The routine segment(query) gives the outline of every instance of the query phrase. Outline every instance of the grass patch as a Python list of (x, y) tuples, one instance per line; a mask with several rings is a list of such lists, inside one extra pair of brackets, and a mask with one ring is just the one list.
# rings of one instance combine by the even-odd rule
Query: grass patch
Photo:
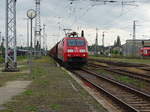
[(26, 110), (31, 111), (33, 112), (38, 110), (39, 109), (35, 106), (28, 106), (27, 105)]
[(96, 59), (100, 59), (104, 60), (115, 61), (120, 62), (118, 61), (123, 62), (135, 63), (144, 64), (150, 64), (150, 59), (134, 59), (120, 58), (116, 58), (104, 57), (98, 56), (100, 57), (96, 56), (98, 57), (94, 56), (90, 56), (89, 58)]
[(32, 95), (33, 94), (32, 90), (27, 90), (22, 94), (27, 95)]
[(131, 78), (127, 76), (119, 76), (121, 77), (116, 77), (116, 79), (120, 81), (128, 84), (132, 84), (137, 86), (141, 88), (143, 88), (147, 86), (144, 84), (145, 83), (138, 80)]
[(17, 56), (18, 61), (27, 59), (27, 56)]
[(53, 110), (59, 110), (61, 107), (61, 105), (57, 104), (54, 104), (50, 105), (50, 108)]
[(114, 79), (123, 83), (133, 85), (139, 88), (145, 88), (149, 87), (147, 83), (139, 80), (137, 79), (131, 78), (127, 76), (122, 76), (108, 71), (101, 69), (97, 70), (95, 70), (96, 72), (101, 74), (104, 75), (108, 76), (109, 77), (113, 77)]
[(4, 59), (1, 55), (0, 57), (0, 63), (3, 63), (4, 61)]

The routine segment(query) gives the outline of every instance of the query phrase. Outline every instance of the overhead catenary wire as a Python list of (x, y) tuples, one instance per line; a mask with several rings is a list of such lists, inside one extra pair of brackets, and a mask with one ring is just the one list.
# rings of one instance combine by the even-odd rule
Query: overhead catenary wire
[[(81, 20), (82, 17), (86, 16), (86, 13), (87, 15), (89, 11), (92, 10), (93, 7), (97, 7), (101, 5), (106, 5), (104, 4), (98, 3), (98, 2), (93, 4), (87, 3), (83, 2), (83, 0), (75, 0), (75, 1), (73, 0), (70, 5), (69, 3), (68, 6), (65, 7), (69, 9), (69, 14), (70, 12), (68, 19), (69, 17), (71, 21), (72, 19), (72, 24), (68, 25), (71, 27), (69, 28), (73, 28), (77, 27), (78, 29), (81, 28), (80, 29), (84, 27), (85, 28), (87, 27), (88, 29), (87, 25), (84, 24), (84, 26)], [(110, 25), (115, 24), (118, 19), (123, 16), (127, 14), (125, 13), (129, 13), (130, 11), (130, 9), (128, 9), (129, 11), (124, 11), (124, 7), (122, 7), (121, 13), (120, 15), (116, 17), (116, 19), (111, 22), (107, 22), (107, 23), (100, 26), (104, 26), (112, 26)], [(82, 6), (83, 4), (87, 4), (86, 7)], [(86, 0), (86, 2), (89, 2), (89, 0)], [(116, 3), (114, 6), (118, 7), (117, 6)], [(80, 28), (79, 26), (79, 21), (80, 22)], [(130, 26), (125, 26), (126, 28)], [(103, 2), (102, 0), (100, 1)], [(77, 2), (78, 1), (80, 2)], [(79, 4), (81, 5), (78, 5)]]
[[(78, 20), (77, 18), (73, 23), (72, 25), (71, 23), (71, 27), (75, 27), (74, 26), (77, 22), (79, 20), (87, 14), (90, 9), (93, 9), (91, 8), (97, 5), (96, 3), (96, 5), (92, 5), (89, 7), (87, 8), (89, 9), (85, 9), (85, 12), (83, 12), (82, 16), (78, 16)], [(129, 3), (135, 3), (135, 1), (121, 1), (122, 5), (122, 10), (121, 12), (123, 12), (124, 7), (123, 6), (126, 5), (131, 5), (135, 6), (132, 4), (126, 4)], [(119, 18), (124, 15), (123, 13), (121, 14), (117, 17), (115, 18)], [(100, 2), (105, 2), (101, 0), (102, 1), (97, 1)], [(111, 21), (110, 26), (112, 23)], [(108, 26), (108, 21), (107, 24)], [(100, 5), (99, 3), (98, 5)], [(75, 13), (74, 15), (76, 15)], [(116, 20), (115, 19), (115, 21), (116, 21)]]
[(108, 21), (105, 23), (100, 25), (102, 26), (109, 27), (116, 23), (116, 21), (117, 23), (119, 19), (124, 16), (134, 11), (135, 10), (137, 9), (135, 8), (131, 8), (133, 9), (127, 9), (127, 11), (123, 10), (121, 12), (119, 15), (120, 16), (115, 17), (115, 19), (113, 19), (113, 20), (109, 22)]

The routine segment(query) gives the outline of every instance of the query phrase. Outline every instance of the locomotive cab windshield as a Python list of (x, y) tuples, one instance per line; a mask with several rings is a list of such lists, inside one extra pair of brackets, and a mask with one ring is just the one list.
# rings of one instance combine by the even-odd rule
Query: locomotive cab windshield
[(84, 40), (76, 39), (68, 39), (67, 42), (68, 46), (84, 46), (85, 45), (85, 41)]

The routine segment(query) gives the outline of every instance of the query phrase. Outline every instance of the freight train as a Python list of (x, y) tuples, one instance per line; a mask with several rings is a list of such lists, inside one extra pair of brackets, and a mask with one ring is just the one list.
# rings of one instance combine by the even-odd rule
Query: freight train
[(88, 45), (87, 41), (84, 36), (84, 32), (82, 30), (81, 36), (78, 36), (78, 33), (74, 32), (70, 33), (67, 33), (65, 37), (54, 46), (50, 51), (50, 56), (51, 56), (56, 59), (60, 60), (65, 66), (77, 67), (81, 67), (85, 65), (87, 63), (88, 53)]

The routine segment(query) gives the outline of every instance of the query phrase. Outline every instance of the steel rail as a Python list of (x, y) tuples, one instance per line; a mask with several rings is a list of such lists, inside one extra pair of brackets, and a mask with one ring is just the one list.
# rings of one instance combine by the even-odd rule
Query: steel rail
[(104, 70), (108, 71), (122, 75), (129, 76), (129, 77), (141, 80), (145, 81), (149, 83), (150, 83), (150, 75), (145, 74), (135, 73), (125, 70), (119, 69), (114, 69), (104, 66), (97, 64), (91, 63), (88, 65), (95, 67), (103, 67)]
[(146, 64), (132, 63), (126, 62), (116, 61), (108, 60), (94, 59), (89, 58), (88, 60), (90, 61), (94, 61), (98, 62), (105, 63), (112, 65), (120, 66), (129, 67), (145, 67), (149, 66)]
[[(89, 75), (93, 75), (99, 78), (101, 78), (101, 79), (113, 84), (122, 88), (130, 93), (135, 94), (138, 96), (142, 97), (143, 98), (147, 101), (150, 102), (150, 95), (145, 93), (129, 87), (125, 85), (115, 81), (111, 79), (109, 79), (103, 76), (101, 76), (95, 73), (88, 70), (82, 69), (82, 71), (83, 71), (87, 74), (85, 75), (91, 74)], [(118, 97), (114, 95), (110, 92), (105, 89), (107, 88), (101, 87), (93, 82), (89, 79), (86, 78), (77, 72), (75, 71), (71, 71), (76, 74), (83, 79), (90, 83), (98, 89), (102, 91), (110, 97), (117, 102), (126, 109), (127, 109), (128, 112), (140, 112), (139, 110), (132, 106), (127, 103)], [(150, 105), (150, 103), (147, 104)]]

